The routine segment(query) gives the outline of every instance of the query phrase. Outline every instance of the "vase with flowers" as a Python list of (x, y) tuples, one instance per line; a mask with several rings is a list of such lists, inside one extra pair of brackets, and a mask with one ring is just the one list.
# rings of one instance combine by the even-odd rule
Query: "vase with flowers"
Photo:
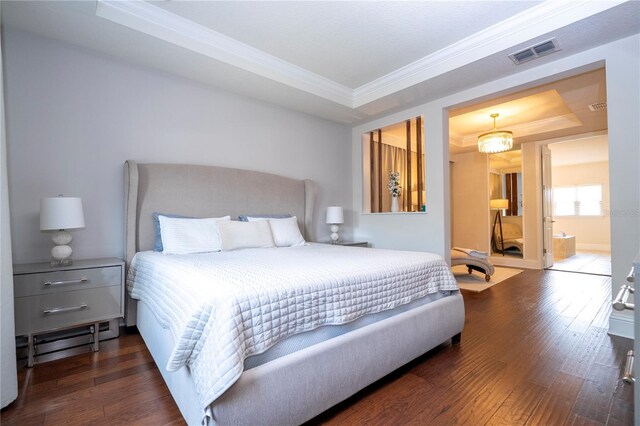
[(391, 212), (399, 212), (398, 203), (398, 199), (401, 195), (402, 190), (402, 186), (400, 184), (400, 172), (389, 171), (388, 176), (389, 177), (388, 182), (388, 188), (392, 197), (391, 208)]

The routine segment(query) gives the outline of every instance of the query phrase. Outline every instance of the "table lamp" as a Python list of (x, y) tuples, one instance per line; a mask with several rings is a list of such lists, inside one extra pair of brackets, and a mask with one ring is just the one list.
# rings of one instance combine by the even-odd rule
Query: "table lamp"
[(339, 224), (343, 224), (344, 222), (343, 208), (339, 206), (331, 206), (327, 208), (326, 217), (326, 223), (331, 225), (331, 237), (333, 244), (337, 244), (339, 237), (338, 230), (339, 232)]
[(58, 196), (59, 197), (42, 198), (40, 204), (40, 231), (54, 231), (51, 238), (54, 245), (51, 251), (51, 266), (66, 266), (72, 264), (72, 250), (69, 244), (71, 243), (72, 237), (68, 230), (84, 228), (85, 225), (81, 198)]

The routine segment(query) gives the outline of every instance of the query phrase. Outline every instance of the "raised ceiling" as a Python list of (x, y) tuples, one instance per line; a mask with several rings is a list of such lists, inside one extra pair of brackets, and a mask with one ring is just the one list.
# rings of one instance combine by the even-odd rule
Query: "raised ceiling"
[[(75, 44), (120, 58), (241, 94), (338, 122), (356, 123), (425, 102), (466, 87), (470, 87), (639, 32), (640, 4), (634, 1), (510, 2), (204, 2), (180, 1), (160, 2), (95, 0), (91, 1), (2, 1), (2, 26)], [(507, 54), (551, 37), (556, 37), (562, 50), (539, 60), (516, 66), (507, 58)]]
[(493, 124), (489, 114), (496, 113), (500, 114), (497, 124), (498, 129), (513, 131), (515, 146), (528, 142), (557, 139), (576, 135), (593, 134), (607, 130), (607, 110), (591, 111), (588, 105), (606, 101), (605, 69), (598, 69), (593, 71), (491, 100), (450, 111), (449, 129), (451, 154), (477, 150), (477, 135), (491, 130)]
[[(286, 61), (353, 89), (385, 75), (541, 3), (541, 1), (488, 1), (414, 2), (251, 2), (171, 2), (154, 3), (159, 7)], [(463, 21), (466, 25), (454, 25)]]

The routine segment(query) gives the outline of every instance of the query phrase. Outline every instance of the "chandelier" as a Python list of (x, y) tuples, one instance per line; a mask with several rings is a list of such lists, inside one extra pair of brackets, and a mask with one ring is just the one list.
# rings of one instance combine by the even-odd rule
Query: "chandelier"
[(496, 126), (496, 119), (500, 114), (495, 113), (490, 115), (493, 119), (494, 122), (492, 131), (478, 136), (478, 148), (479, 152), (488, 154), (509, 151), (513, 146), (513, 134), (509, 131), (497, 131)]

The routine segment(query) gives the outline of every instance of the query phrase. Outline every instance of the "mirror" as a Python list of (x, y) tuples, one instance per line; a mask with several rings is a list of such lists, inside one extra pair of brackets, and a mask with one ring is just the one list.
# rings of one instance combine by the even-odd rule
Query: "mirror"
[(501, 153), (489, 155), (490, 190), (490, 200), (494, 200), (499, 199), (508, 200), (508, 205), (504, 210), (503, 216), (522, 216), (523, 205), (522, 188), (522, 154), (521, 150), (514, 150)]
[(491, 248), (493, 253), (522, 257), (524, 245), (522, 228), (523, 200), (522, 169), (522, 150), (514, 150), (501, 153), (489, 155), (489, 178), (490, 190), (489, 190), (492, 227)]

